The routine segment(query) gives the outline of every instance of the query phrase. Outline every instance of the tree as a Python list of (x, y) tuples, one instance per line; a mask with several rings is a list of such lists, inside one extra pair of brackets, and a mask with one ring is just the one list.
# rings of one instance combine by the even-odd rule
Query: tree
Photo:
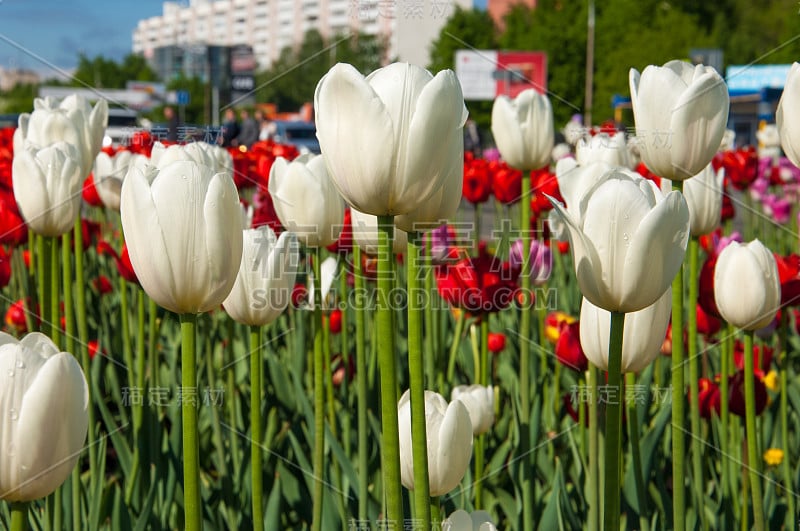
[(125, 88), (127, 81), (153, 81), (157, 79), (155, 72), (147, 65), (145, 60), (141, 55), (129, 54), (119, 63), (99, 55), (91, 59), (84, 54), (80, 54), (78, 64), (71, 83), (74, 86), (91, 86), (99, 88), (118, 89)]

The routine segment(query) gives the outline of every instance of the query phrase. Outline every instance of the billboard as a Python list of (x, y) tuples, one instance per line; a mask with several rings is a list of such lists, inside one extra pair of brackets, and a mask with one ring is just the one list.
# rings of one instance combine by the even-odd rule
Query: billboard
[(545, 52), (527, 51), (465, 50), (457, 50), (455, 60), (455, 72), (461, 84), (465, 100), (492, 100), (501, 95), (514, 97), (524, 90), (532, 88), (543, 94), (547, 89), (547, 56)]

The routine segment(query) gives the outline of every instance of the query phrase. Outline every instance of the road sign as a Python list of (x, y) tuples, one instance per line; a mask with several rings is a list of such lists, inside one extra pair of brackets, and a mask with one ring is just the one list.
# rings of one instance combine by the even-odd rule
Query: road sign
[(179, 105), (188, 105), (190, 101), (190, 92), (183, 90), (177, 90), (176, 93), (176, 103)]

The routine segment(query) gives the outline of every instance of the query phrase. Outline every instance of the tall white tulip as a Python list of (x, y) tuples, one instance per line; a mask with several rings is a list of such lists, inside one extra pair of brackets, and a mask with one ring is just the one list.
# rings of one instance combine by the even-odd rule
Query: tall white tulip
[[(582, 219), (584, 213), (582, 209), (587, 205), (580, 200), (597, 182), (605, 178), (605, 174), (614, 168), (607, 163), (601, 161), (579, 165), (574, 158), (564, 158), (557, 162), (555, 171), (560, 193), (566, 204), (566, 209), (576, 219)], [(548, 214), (548, 222), (552, 237), (565, 242), (568, 238), (566, 227), (557, 211), (553, 209)]]
[(108, 119), (108, 110), (107, 101), (100, 99), (93, 108), (84, 97), (76, 95), (72, 95), (60, 100), (51, 97), (34, 99), (34, 112), (21, 114), (19, 118), (19, 126), (14, 135), (14, 151), (21, 151), (28, 142), (41, 149), (61, 140), (70, 144), (78, 150), (83, 179), (91, 170), (94, 161), (102, 146), (102, 142)]
[(745, 244), (733, 242), (718, 255), (714, 276), (714, 294), (716, 303), (720, 313), (725, 320), (743, 330), (756, 330), (771, 324), (780, 305), (781, 297), (780, 281), (774, 256), (758, 239)]
[(46, 336), (40, 333), (30, 333), (20, 341), (5, 333), (0, 332), (0, 409), (3, 413), (0, 417), (0, 498), (10, 502), (29, 501), (45, 497), (61, 485), (69, 475), (82, 451), (88, 428), (88, 386), (80, 365), (71, 354), (62, 351)]
[(103, 152), (99, 153), (96, 159), (93, 172), (95, 187), (100, 198), (106, 207), (118, 211), (120, 207), (120, 197), (122, 185), (131, 165), (142, 167), (149, 163), (148, 158), (144, 155), (132, 153), (128, 151), (121, 151), (111, 156)]
[(12, 167), (14, 196), (19, 206), (21, 213), (29, 227), (36, 233), (51, 237), (59, 236), (72, 228), (80, 208), (83, 177), (80, 155), (74, 146), (65, 142), (57, 142), (40, 149), (28, 142), (23, 150), (15, 152)]
[(487, 432), (493, 424), (495, 419), (494, 410), (494, 389), (492, 386), (468, 385), (457, 386), (452, 390), (451, 397), (452, 401), (461, 401), (467, 409), (469, 414), (473, 429), (473, 435), (477, 436)]
[(720, 146), (726, 127), (729, 109), (729, 96), (727, 86), (721, 76), (711, 67), (673, 60), (660, 67), (650, 65), (641, 73), (631, 68), (629, 79), (636, 131), (641, 158), (649, 169), (661, 177), (672, 180), (686, 180), (699, 173), (711, 160)]
[[(654, 304), (635, 312), (626, 313), (623, 334), (621, 372), (640, 372), (659, 355), (670, 319), (672, 306), (672, 289), (668, 289)], [(580, 337), (581, 345), (586, 356), (595, 366), (603, 370), (608, 370), (608, 357), (611, 315), (609, 311), (599, 308), (585, 298), (582, 302), (580, 317)]]
[(576, 147), (576, 159), (579, 165), (583, 166), (595, 162), (603, 162), (615, 166), (630, 167), (630, 161), (628, 149), (624, 132), (618, 132), (613, 135), (605, 133), (600, 133), (588, 138), (584, 138), (580, 139)]
[(791, 66), (776, 112), (776, 123), (779, 130), (781, 144), (785, 154), (795, 166), (800, 167), (800, 63), (796, 62)]
[(306, 154), (290, 162), (279, 156), (272, 165), (270, 173), (268, 187), (277, 214), (283, 226), (297, 235), (299, 241), (309, 247), (318, 247), (327, 246), (336, 241), (342, 231), (345, 207), (344, 203), (328, 173), (323, 156)]
[(297, 270), (299, 265), (299, 249), (295, 235), (290, 232), (283, 232), (278, 239), (267, 225), (257, 228), (244, 230), (242, 258), (238, 275), (231, 291), (222, 304), (226, 311), (235, 321), (251, 326), (265, 325), (277, 319), (289, 304)]
[(549, 163), (554, 143), (554, 129), (552, 107), (547, 96), (532, 89), (527, 89), (512, 100), (504, 95), (497, 97), (494, 102), (492, 111), (491, 128), (496, 144), (503, 158), (510, 166), (522, 170), (538, 169)]
[[(463, 403), (457, 400), (448, 403), (440, 394), (430, 391), (424, 391), (430, 491), (431, 496), (442, 496), (454, 489), (462, 480), (471, 459), (473, 440), (473, 431), (469, 413)], [(407, 389), (398, 402), (398, 421), (400, 441), (401, 482), (410, 490), (414, 490), (412, 447), (410, 393)]]
[(160, 142), (156, 142), (153, 147), (150, 159), (150, 165), (155, 166), (160, 169), (176, 161), (193, 161), (202, 166), (210, 168), (215, 173), (233, 173), (230, 171), (223, 171), (219, 169), (219, 165), (212, 151), (203, 146), (203, 142), (193, 142), (188, 144), (182, 145), (177, 144), (166, 146)]
[(607, 310), (626, 313), (640, 310), (654, 303), (666, 291), (682, 264), (689, 237), (689, 214), (685, 199), (679, 192), (671, 192), (665, 196), (653, 183), (630, 171), (619, 168), (608, 172), (581, 197), (581, 219), (558, 203), (553, 201), (555, 209), (567, 228), (574, 258), (574, 265), (579, 286), (584, 296), (597, 306)]
[[(690, 216), (691, 235), (697, 237), (710, 233), (719, 226), (721, 219), (722, 197), (724, 174), (724, 168), (714, 171), (712, 164), (708, 164), (701, 172), (694, 177), (685, 181), (683, 187), (683, 193), (686, 200)], [(665, 185), (671, 187), (670, 180), (662, 180), (662, 189)]]
[(341, 63), (334, 66), (318, 83), (315, 94), (317, 134), (331, 177), (347, 203), (359, 210), (374, 215), (396, 215), (409, 213), (439, 190), (449, 175), (453, 159), (463, 147), (463, 128), (467, 115), (460, 84), (452, 71), (446, 69), (435, 76), (423, 68), (405, 63), (395, 63), (375, 71), (365, 78), (351, 65)]
[(143, 170), (134, 166), (123, 183), (121, 198), (121, 215), (123, 230), (132, 264), (143, 288), (160, 306), (179, 314), (201, 313), (217, 307), (229, 295), (241, 263), (242, 251), (241, 210), (237, 191), (230, 175), (226, 173), (214, 174), (211, 168), (189, 161), (178, 160), (159, 169), (150, 165)]

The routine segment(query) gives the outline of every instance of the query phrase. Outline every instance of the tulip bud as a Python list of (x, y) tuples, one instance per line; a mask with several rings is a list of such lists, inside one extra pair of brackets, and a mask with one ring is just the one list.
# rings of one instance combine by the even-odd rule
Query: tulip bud
[(341, 233), (345, 210), (345, 206), (333, 182), (329, 176), (322, 156), (303, 155), (290, 163), (281, 157), (276, 159), (271, 168), (268, 186), (269, 192), (273, 199), (273, 204), (283, 226), (296, 234), (299, 241), (309, 247), (327, 246), (335, 242)]
[[(672, 306), (671, 290), (669, 288), (654, 304), (639, 311), (626, 313), (623, 333), (621, 369), (623, 373), (630, 372), (640, 372), (656, 358), (661, 351), (670, 319)], [(599, 308), (584, 298), (582, 303), (580, 321), (580, 340), (585, 354), (592, 363), (603, 370), (608, 370), (608, 355), (611, 314), (607, 311)]]
[(365, 78), (349, 64), (336, 64), (319, 82), (315, 92), (317, 136), (332, 179), (347, 203), (360, 211), (373, 215), (399, 215), (411, 212), (437, 192), (451, 175), (455, 159), (460, 165), (463, 155), (463, 128), (467, 115), (460, 84), (452, 71), (446, 70), (434, 75), (420, 67), (404, 63), (395, 63), (375, 71)]
[(611, 136), (606, 133), (600, 133), (587, 139), (581, 138), (576, 147), (576, 158), (577, 162), (581, 167), (591, 163), (600, 162), (615, 166), (630, 167), (629, 155), (624, 132), (618, 132)]
[(451, 401), (460, 400), (468, 410), (473, 429), (473, 435), (477, 436), (487, 432), (493, 424), (495, 419), (494, 410), (494, 388), (490, 386), (472, 385), (469, 386), (463, 385), (454, 387), (451, 394)]
[(724, 177), (724, 169), (715, 171), (710, 163), (698, 174), (692, 178), (684, 181), (683, 191), (689, 211), (690, 217), (691, 235), (697, 237), (711, 232), (720, 225), (722, 202), (722, 188)]
[(755, 330), (767, 326), (773, 320), (780, 305), (781, 296), (779, 276), (773, 254), (757, 239), (746, 244), (732, 243), (719, 253), (714, 274), (714, 297), (721, 316), (730, 323), (744, 330)]
[(28, 334), (20, 341), (5, 333), (0, 334), (0, 409), (3, 413), (0, 422), (0, 498), (10, 502), (29, 501), (45, 497), (61, 485), (70, 474), (81, 452), (88, 429), (88, 386), (80, 366), (71, 354), (62, 351), (47, 337), (39, 333)]
[(683, 261), (689, 237), (689, 211), (683, 196), (677, 192), (671, 192), (665, 197), (653, 183), (628, 170), (614, 169), (607, 173), (588, 190), (580, 200), (583, 214), (580, 218), (554, 200), (554, 205), (567, 227), (574, 256), (574, 266), (579, 286), (583, 295), (595, 305), (607, 310), (626, 313), (640, 310), (656, 302), (671, 284)]
[[(538, 240), (532, 239), (530, 243), (530, 254), (529, 258), (530, 270), (529, 275), (533, 284), (537, 286), (543, 285), (550, 277), (552, 270), (552, 256), (550, 248), (546, 246), (544, 242)], [(521, 268), (523, 261), (523, 249), (522, 240), (516, 240), (511, 246), (509, 250), (509, 262), (513, 268)]]
[(150, 166), (143, 170), (134, 167), (123, 182), (121, 197), (121, 220), (131, 262), (141, 284), (149, 296), (164, 308), (179, 314), (200, 313), (216, 308), (230, 293), (240, 267), (242, 254), (242, 228), (238, 194), (230, 174), (213, 174), (212, 169), (190, 161), (176, 161), (160, 169)]
[(128, 172), (131, 165), (138, 165), (142, 167), (148, 163), (148, 158), (142, 155), (133, 154), (129, 151), (120, 151), (112, 157), (103, 152), (96, 157), (93, 173), (96, 192), (106, 207), (118, 211), (120, 206), (120, 195), (123, 181)]
[(800, 63), (796, 62), (791, 66), (776, 112), (776, 123), (779, 131), (781, 144), (786, 155), (796, 167), (800, 167), (800, 124), (797, 119), (800, 115)]
[(33, 144), (27, 144), (24, 150), (16, 153), (13, 162), (13, 182), (14, 194), (22, 215), (30, 228), (38, 234), (51, 237), (59, 236), (72, 228), (80, 208), (82, 178), (80, 155), (73, 146), (64, 142), (58, 142), (38, 150)]
[(632, 68), (629, 76), (632, 104), (641, 158), (650, 170), (661, 177), (672, 180), (686, 180), (697, 174), (712, 160), (720, 145), (727, 123), (729, 107), (729, 96), (726, 83), (712, 67), (673, 60), (660, 67), (649, 65), (641, 74)]
[(513, 100), (504, 95), (498, 96), (493, 103), (491, 123), (492, 134), (503, 158), (512, 167), (523, 171), (538, 169), (549, 163), (554, 142), (554, 131), (552, 107), (547, 96), (532, 89), (526, 89)]
[[(461, 482), (471, 459), (473, 439), (473, 430), (469, 412), (461, 401), (455, 400), (449, 404), (440, 394), (430, 391), (424, 391), (430, 494), (432, 496), (441, 496), (451, 491)], [(400, 446), (401, 480), (404, 486), (410, 490), (414, 489), (411, 424), (411, 412), (410, 393), (407, 389), (398, 402), (398, 415)]]
[(290, 302), (292, 289), (299, 264), (299, 250), (294, 233), (284, 232), (278, 239), (269, 227), (263, 226), (256, 229), (247, 229), (243, 231), (243, 250), (239, 271), (230, 293), (222, 304), (227, 312), (235, 321), (251, 326), (268, 324), (278, 318)]

